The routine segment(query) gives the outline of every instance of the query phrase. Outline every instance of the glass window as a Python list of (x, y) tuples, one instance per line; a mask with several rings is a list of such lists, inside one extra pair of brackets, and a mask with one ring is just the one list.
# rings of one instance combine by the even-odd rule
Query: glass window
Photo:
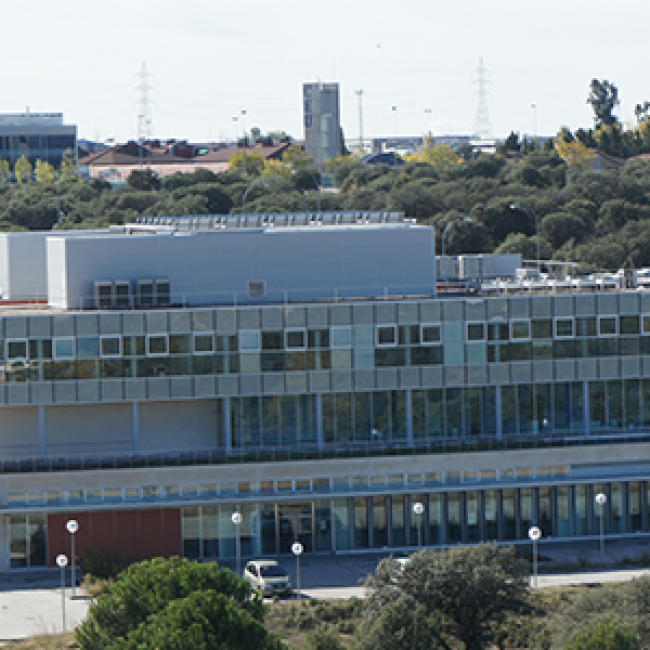
[(330, 482), (329, 478), (313, 478), (313, 490), (320, 492), (325, 491), (329, 491), (330, 487)]
[(176, 499), (180, 497), (180, 485), (166, 485), (162, 487), (162, 494), (163, 498), (168, 499)]
[(306, 348), (306, 331), (303, 329), (295, 329), (291, 330), (287, 330), (285, 333), (285, 340), (286, 349), (291, 350), (302, 350)]
[(212, 334), (194, 334), (194, 354), (209, 354), (214, 352), (214, 338)]
[(571, 318), (567, 318), (565, 319), (556, 319), (555, 324), (555, 336), (558, 338), (568, 338), (574, 336), (574, 320)]
[(77, 358), (82, 359), (95, 359), (99, 357), (99, 339), (96, 337), (83, 337), (77, 339)]
[(168, 354), (168, 339), (166, 335), (159, 335), (153, 336), (147, 336), (147, 356), (164, 356)]
[(552, 321), (549, 319), (537, 319), (532, 321), (532, 335), (533, 339), (548, 339), (552, 338)]
[(65, 338), (59, 338), (53, 339), (54, 351), (54, 359), (58, 360), (69, 359), (74, 359), (74, 345), (75, 341), (73, 337), (67, 337)]
[(604, 316), (598, 318), (599, 326), (599, 335), (604, 336), (613, 336), (617, 335), (617, 316)]
[(244, 330), (239, 332), (239, 350), (247, 352), (256, 351), (260, 351), (260, 334), (259, 330)]
[(505, 341), (509, 340), (509, 331), (507, 323), (490, 323), (488, 329), (488, 339), (496, 341)]
[(645, 315), (642, 315), (642, 333), (645, 334), (650, 334), (650, 315), (646, 314), (643, 314)]
[(122, 342), (120, 337), (101, 337), (101, 357), (117, 357), (121, 356), (122, 350)]
[(378, 326), (376, 332), (376, 340), (377, 346), (392, 346), (396, 345), (396, 326)]
[(620, 334), (625, 335), (636, 335), (640, 333), (640, 318), (636, 315), (631, 316), (619, 316)]
[(441, 328), (439, 324), (422, 324), (420, 330), (421, 328), (421, 343), (425, 345), (432, 345), (441, 342)]
[(499, 470), (499, 478), (502, 480), (513, 480), (514, 478), (514, 469), (508, 468), (504, 469)]
[(332, 327), (330, 331), (331, 347), (334, 348), (351, 348), (351, 327)]
[(595, 317), (586, 317), (584, 318), (577, 318), (576, 323), (577, 337), (592, 337), (596, 336), (596, 321)]
[(104, 492), (103, 496), (105, 501), (116, 502), (121, 500), (122, 496), (122, 488), (110, 487), (112, 488), (104, 488)]
[(479, 322), (481, 323), (467, 323), (467, 341), (481, 341), (485, 340), (485, 323)]
[(511, 339), (516, 340), (525, 340), (530, 339), (530, 321), (524, 320), (519, 321), (511, 321)]
[(14, 359), (27, 359), (27, 340), (7, 340), (7, 359), (11, 360)]
[(171, 335), (168, 337), (169, 345), (169, 354), (188, 354), (191, 352), (190, 347), (190, 337), (187, 335)]
[(137, 487), (126, 487), (124, 491), (125, 499), (131, 501), (140, 499), (140, 489)]
[(284, 336), (282, 331), (262, 331), (261, 338), (262, 350), (267, 351), (275, 351), (284, 349)]

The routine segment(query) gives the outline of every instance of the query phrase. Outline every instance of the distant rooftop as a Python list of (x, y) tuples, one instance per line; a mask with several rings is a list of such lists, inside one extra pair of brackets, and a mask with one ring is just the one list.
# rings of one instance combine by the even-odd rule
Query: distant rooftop
[(24, 113), (12, 114), (0, 114), (0, 126), (63, 126), (63, 113), (32, 113), (28, 111)]

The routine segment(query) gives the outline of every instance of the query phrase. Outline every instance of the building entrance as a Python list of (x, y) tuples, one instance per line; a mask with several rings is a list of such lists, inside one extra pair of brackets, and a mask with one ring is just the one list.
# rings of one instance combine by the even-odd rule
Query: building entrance
[(304, 552), (311, 552), (313, 549), (313, 526), (312, 503), (305, 503), (301, 504), (279, 504), (279, 553), (284, 554), (291, 553), (290, 546), (297, 541), (303, 545)]

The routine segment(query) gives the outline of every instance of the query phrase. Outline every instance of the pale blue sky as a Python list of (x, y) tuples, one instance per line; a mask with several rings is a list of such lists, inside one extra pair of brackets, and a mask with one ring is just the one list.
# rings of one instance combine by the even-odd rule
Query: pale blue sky
[(364, 89), (364, 135), (416, 135), (429, 129), (438, 134), (473, 132), (477, 105), (475, 73), (481, 55), (492, 79), (488, 107), (495, 136), (505, 136), (511, 129), (532, 133), (536, 126), (532, 104), (536, 104), (538, 134), (554, 135), (563, 124), (573, 129), (592, 125), (592, 112), (585, 102), (591, 77), (605, 78), (617, 84), (622, 102), (617, 113), (623, 121), (634, 122), (634, 104), (650, 99), (650, 79), (646, 70), (650, 2), (643, 0), (606, 1), (450, 0), (361, 0), (306, 2), (302, 0), (112, 0), (100, 3), (96, 0), (34, 0), (3, 5), (3, 22), (0, 112), (63, 112), (67, 123), (78, 123), (80, 137), (124, 140), (136, 137), (138, 108), (137, 75), (144, 60), (153, 77), (153, 136), (163, 138), (214, 139), (234, 136), (237, 125), (231, 119), (243, 109), (247, 111), (246, 127), (258, 126), (264, 130), (281, 129), (302, 138), (301, 89), (302, 81), (339, 81), (341, 89), (341, 117), (347, 138), (358, 138), (359, 124), (356, 90)]

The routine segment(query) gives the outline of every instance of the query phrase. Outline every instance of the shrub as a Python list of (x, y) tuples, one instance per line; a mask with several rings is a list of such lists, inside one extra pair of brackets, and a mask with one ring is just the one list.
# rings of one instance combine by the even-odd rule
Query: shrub
[(315, 630), (311, 632), (307, 635), (305, 648), (308, 650), (343, 650), (344, 646), (342, 644), (338, 634), (330, 629), (325, 625), (321, 625)]
[(93, 578), (105, 580), (113, 579), (133, 562), (130, 559), (121, 555), (109, 552), (104, 549), (89, 549), (80, 561), (80, 567), (83, 573), (90, 574)]

